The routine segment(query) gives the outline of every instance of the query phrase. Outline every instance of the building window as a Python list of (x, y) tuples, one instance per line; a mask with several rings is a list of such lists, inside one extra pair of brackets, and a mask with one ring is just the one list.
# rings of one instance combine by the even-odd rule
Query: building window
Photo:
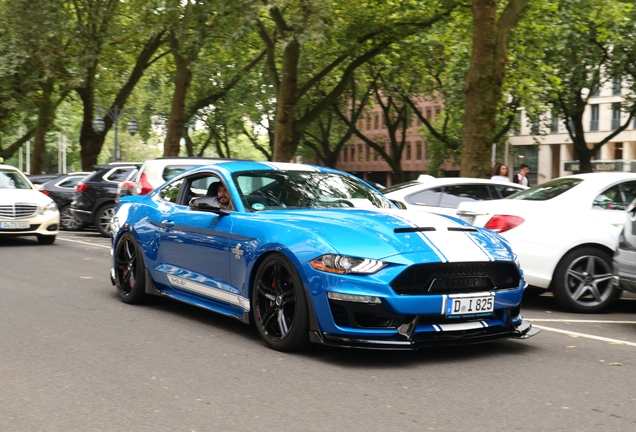
[(612, 130), (618, 129), (620, 127), (621, 113), (621, 107), (619, 103), (616, 103), (612, 104)]
[(368, 147), (366, 149), (366, 161), (371, 161), (372, 153), (372, 149)]
[(623, 158), (623, 144), (622, 142), (620, 143), (615, 143), (614, 150), (614, 159), (617, 160), (622, 160)]
[(593, 86), (592, 91), (592, 97), (596, 97), (600, 96), (600, 83)]
[(418, 160), (422, 160), (422, 142), (420, 141), (416, 141), (416, 159)]
[(559, 125), (559, 119), (557, 113), (552, 113), (551, 122), (550, 132), (551, 134), (555, 134), (558, 133)]
[(355, 149), (353, 146), (349, 148), (349, 161), (352, 162), (354, 161), (354, 153)]
[(536, 118), (532, 120), (531, 127), (531, 134), (534, 135), (538, 135), (539, 133), (539, 120), (540, 119)]
[(432, 115), (432, 111), (430, 107), (427, 107), (425, 113), (425, 118), (430, 122)]
[(411, 144), (407, 140), (405, 148), (406, 152), (406, 160), (411, 160)]
[(622, 82), (621, 78), (615, 78), (613, 79), (612, 88), (612, 95), (619, 95), (621, 94)]
[(591, 106), (591, 114), (590, 127), (590, 131), (598, 131), (599, 129), (599, 106), (598, 104), (594, 104), (592, 105)]
[(424, 156), (427, 161), (430, 159), (428, 151), (428, 144), (426, 141), (424, 144)]
[(437, 118), (441, 112), (441, 107), (439, 106), (435, 106), (435, 117)]
[(373, 149), (369, 147), (367, 149), (367, 160), (370, 161), (375, 161), (376, 159), (375, 153)]
[(376, 112), (374, 115), (373, 124), (373, 126), (374, 130), (378, 130), (379, 126), (379, 116)]
[(357, 148), (358, 150), (358, 161), (362, 161), (364, 160), (363, 157), (364, 157), (363, 146), (362, 144), (358, 144)]

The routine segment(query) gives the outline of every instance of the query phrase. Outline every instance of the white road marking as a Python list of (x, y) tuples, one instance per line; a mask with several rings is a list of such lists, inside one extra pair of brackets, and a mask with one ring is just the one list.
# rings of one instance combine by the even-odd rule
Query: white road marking
[(547, 331), (551, 331), (553, 332), (560, 333), (572, 336), (577, 336), (579, 337), (593, 339), (616, 344), (625, 345), (636, 347), (636, 343), (617, 339), (609, 338), (571, 331), (536, 325), (537, 328)]
[(619, 324), (636, 324), (636, 321), (624, 321), (602, 320), (579, 320), (557, 319), (541, 319), (523, 318), (530, 322), (551, 322), (574, 323), (596, 323)]
[(86, 242), (77, 240), (72, 240), (67, 238), (59, 237), (58, 235), (57, 240), (61, 240), (76, 243), (82, 244), (90, 246), (105, 248), (109, 249), (112, 247), (109, 245), (103, 245)]

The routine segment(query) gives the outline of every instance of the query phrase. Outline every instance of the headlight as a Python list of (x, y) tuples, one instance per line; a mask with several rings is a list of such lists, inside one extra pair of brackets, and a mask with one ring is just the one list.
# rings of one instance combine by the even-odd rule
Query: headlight
[(355, 258), (346, 256), (331, 254), (327, 254), (310, 261), (310, 265), (315, 269), (331, 273), (342, 274), (371, 274), (375, 273), (384, 267), (387, 264), (380, 261), (367, 259)]
[(39, 213), (41, 215), (43, 215), (48, 212), (57, 212), (58, 210), (56, 205), (55, 202), (52, 202), (45, 205), (40, 206)]

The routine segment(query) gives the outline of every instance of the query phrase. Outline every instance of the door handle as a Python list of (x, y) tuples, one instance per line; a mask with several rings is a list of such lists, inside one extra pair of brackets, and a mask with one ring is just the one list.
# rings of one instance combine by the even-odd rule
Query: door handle
[(170, 220), (164, 220), (163, 219), (162, 224), (165, 228), (170, 229), (174, 227), (174, 221)]

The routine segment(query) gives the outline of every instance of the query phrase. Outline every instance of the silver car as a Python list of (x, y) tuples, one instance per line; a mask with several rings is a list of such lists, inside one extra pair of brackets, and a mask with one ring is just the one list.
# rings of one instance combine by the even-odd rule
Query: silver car
[(624, 227), (619, 239), (619, 243), (614, 255), (613, 262), (613, 279), (614, 285), (623, 290), (636, 293), (636, 199), (628, 207), (626, 214), (626, 218)]

